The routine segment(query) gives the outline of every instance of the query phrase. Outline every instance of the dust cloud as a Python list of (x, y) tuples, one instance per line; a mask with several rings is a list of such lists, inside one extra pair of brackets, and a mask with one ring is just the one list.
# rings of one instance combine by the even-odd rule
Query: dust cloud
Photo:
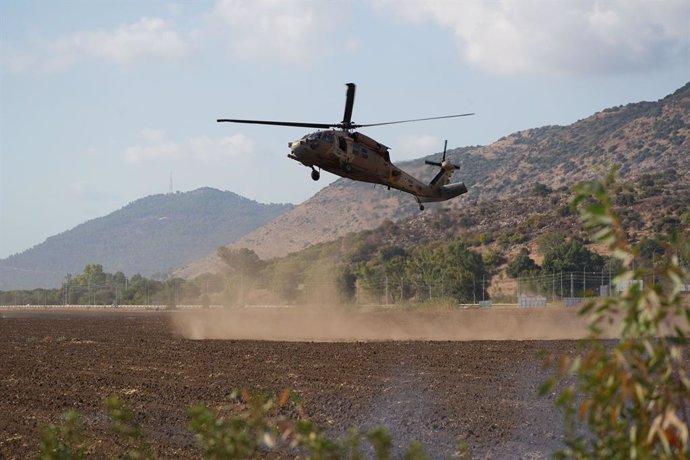
[(493, 307), (484, 309), (439, 309), (416, 311), (395, 309), (355, 310), (342, 307), (253, 307), (217, 310), (180, 311), (170, 316), (174, 330), (185, 338), (201, 340), (206, 339), (323, 342), (381, 341), (463, 341), (486, 340), (551, 340), (584, 338), (587, 334), (586, 321), (578, 315), (576, 308), (543, 308), (525, 309)]

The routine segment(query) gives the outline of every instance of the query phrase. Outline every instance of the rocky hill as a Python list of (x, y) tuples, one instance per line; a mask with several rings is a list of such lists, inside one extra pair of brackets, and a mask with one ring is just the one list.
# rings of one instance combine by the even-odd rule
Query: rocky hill
[[(668, 170), (676, 172), (676, 181), (687, 183), (690, 177), (690, 82), (674, 93), (656, 102), (640, 102), (607, 109), (567, 126), (549, 126), (521, 131), (505, 137), (490, 145), (459, 148), (448, 151), (449, 159), (461, 167), (453, 179), (464, 181), (469, 190), (468, 194), (437, 206), (450, 211), (466, 209), (484, 209), (497, 200), (509, 207), (521, 202), (512, 199), (528, 197), (536, 185), (556, 190), (607, 172), (608, 165), (621, 165), (620, 176), (624, 181)], [(266, 225), (237, 240), (232, 246), (251, 248), (264, 258), (278, 257), (304, 248), (312, 244), (331, 240), (351, 232), (376, 228), (386, 220), (398, 220), (412, 215), (423, 220), (425, 212), (420, 215), (414, 198), (400, 192), (341, 179), (321, 191), (305, 202)], [(217, 271), (222, 265), (214, 252), (182, 268), (177, 273), (188, 278), (204, 272)], [(424, 164), (425, 159), (437, 159), (441, 154), (436, 154), (400, 165), (403, 169), (421, 178), (430, 179), (436, 171)]]
[(291, 204), (261, 204), (230, 192), (207, 188), (202, 188), (190, 192), (153, 195), (136, 201), (106, 216), (88, 221), (70, 230), (49, 238), (44, 242), (19, 254), (0, 260), (0, 289), (51, 287), (58, 286), (67, 273), (80, 273), (87, 263), (101, 263), (107, 272), (123, 271), (127, 276), (138, 273), (148, 276), (158, 273), (166, 273), (177, 267), (193, 261), (259, 227), (292, 208)]

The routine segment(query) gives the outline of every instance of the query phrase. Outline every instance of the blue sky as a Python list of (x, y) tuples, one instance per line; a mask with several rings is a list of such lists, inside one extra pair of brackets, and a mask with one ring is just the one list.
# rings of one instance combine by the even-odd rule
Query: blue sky
[(286, 158), (288, 142), (306, 133), (298, 128), (217, 124), (216, 118), (251, 118), (314, 122), (339, 122), (342, 117), (346, 82), (358, 84), (352, 120), (361, 124), (475, 111), (475, 117), (367, 129), (366, 133), (392, 148), (392, 160), (406, 160), (440, 151), (446, 137), (451, 147), (489, 143), (518, 130), (552, 124), (568, 124), (609, 106), (662, 98), (690, 80), (690, 3), (686, 0), (513, 0), (491, 1), (469, 0), (243, 0), (171, 1), (0, 1), (0, 258), (17, 253), (89, 219), (105, 215), (145, 195), (168, 192), (171, 172), (175, 190), (186, 191), (206, 186), (232, 191), (258, 201), (300, 203), (337, 177), (325, 173), (317, 184), (310, 179), (308, 169)]

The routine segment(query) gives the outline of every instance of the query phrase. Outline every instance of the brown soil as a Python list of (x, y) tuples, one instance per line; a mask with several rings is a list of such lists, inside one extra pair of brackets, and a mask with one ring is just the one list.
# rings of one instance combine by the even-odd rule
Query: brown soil
[(127, 402), (162, 458), (200, 458), (200, 454), (188, 429), (187, 407), (201, 401), (213, 407), (229, 407), (233, 388), (264, 389), (276, 393), (288, 387), (300, 394), (307, 416), (336, 437), (352, 426), (364, 429), (383, 424), (393, 433), (397, 454), (413, 439), (421, 441), (432, 458), (451, 458), (459, 439), (467, 441), (473, 458), (548, 458), (560, 445), (562, 421), (552, 396), (540, 397), (536, 392), (549, 373), (541, 369), (540, 351), (572, 353), (577, 346), (574, 341), (435, 341), (323, 342), (227, 340), (193, 340), (182, 337), (170, 323), (190, 313), (180, 312), (71, 311), (0, 311), (0, 458), (28, 458), (38, 453), (40, 428), (50, 422), (57, 422), (66, 410), (76, 408), (84, 417), (92, 457), (105, 458), (118, 451), (117, 441), (110, 432), (103, 400), (114, 393)]

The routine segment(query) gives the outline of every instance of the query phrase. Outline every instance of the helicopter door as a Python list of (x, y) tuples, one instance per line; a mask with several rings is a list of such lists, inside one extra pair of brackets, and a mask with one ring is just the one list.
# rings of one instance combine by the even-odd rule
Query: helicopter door
[(347, 163), (351, 163), (354, 159), (353, 146), (353, 141), (350, 137), (346, 137), (345, 139), (344, 137), (346, 144), (346, 152), (344, 158), (344, 159)]

